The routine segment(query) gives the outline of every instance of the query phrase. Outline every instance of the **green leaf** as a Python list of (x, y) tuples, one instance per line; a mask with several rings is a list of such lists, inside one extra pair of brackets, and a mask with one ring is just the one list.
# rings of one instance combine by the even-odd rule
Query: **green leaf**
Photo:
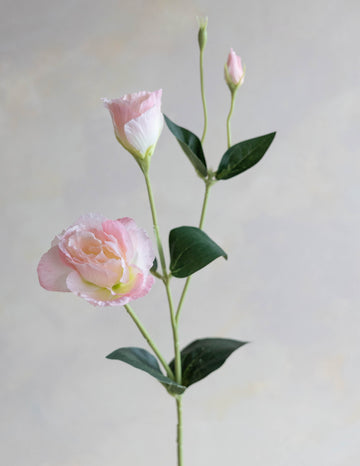
[(169, 129), (178, 141), (181, 147), (196, 170), (201, 177), (205, 178), (207, 175), (207, 166), (201, 142), (199, 138), (194, 134), (190, 131), (177, 125), (173, 122), (164, 114), (165, 121)]
[(180, 278), (186, 277), (201, 269), (217, 258), (222, 256), (227, 260), (227, 254), (204, 232), (198, 228), (189, 226), (183, 226), (171, 230), (169, 236), (170, 260), (170, 270), (173, 276)]
[[(230, 339), (216, 338), (206, 338), (202, 339), (196, 340), (187, 346), (181, 351), (182, 371), (182, 383), (187, 387), (195, 383), (204, 378), (223, 365), (227, 358), (238, 348), (248, 343), (246, 342)], [(170, 364), (170, 368), (174, 371), (174, 359)]]
[(244, 141), (232, 146), (226, 151), (221, 160), (215, 177), (219, 180), (229, 179), (245, 171), (253, 166), (258, 162), (259, 162), (268, 149), (274, 138), (276, 133), (274, 132), (266, 135)]
[(133, 347), (124, 347), (114, 351), (105, 358), (119, 360), (124, 362), (136, 368), (146, 372), (163, 384), (172, 394), (180, 394), (185, 391), (186, 387), (178, 384), (168, 377), (162, 374), (158, 363), (155, 357), (147, 351), (141, 348)]

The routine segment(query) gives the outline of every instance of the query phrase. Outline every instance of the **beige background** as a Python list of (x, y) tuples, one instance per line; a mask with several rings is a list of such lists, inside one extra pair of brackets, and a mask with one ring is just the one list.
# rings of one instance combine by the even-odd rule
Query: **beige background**
[[(359, 337), (359, 166), (358, 139), (360, 118), (359, 73), (359, 4), (358, 0), (251, 1), (89, 1), (1, 0), (0, 138), (1, 146), (2, 287), (0, 321), (0, 415), (1, 464), (8, 466), (60, 466), (175, 465), (175, 406), (162, 387), (145, 374), (103, 357), (120, 346), (146, 346), (122, 308), (99, 310), (70, 294), (50, 293), (39, 288), (35, 267), (54, 236), (86, 212), (99, 212), (111, 218), (130, 216), (151, 233), (151, 224), (143, 180), (134, 161), (115, 141), (109, 116), (99, 98), (116, 97), (128, 92), (163, 88), (163, 109), (173, 120), (201, 134), (202, 112), (199, 90), (196, 14), (210, 17), (205, 64), (210, 127), (205, 147), (209, 164), (215, 169), (226, 145), (225, 122), (230, 97), (223, 80), (223, 65), (231, 45), (247, 64), (246, 82), (239, 93), (233, 121), (233, 142), (278, 130), (277, 138), (263, 161), (253, 169), (232, 180), (218, 183), (211, 193), (205, 229), (229, 254), (228, 263), (220, 259), (194, 277), (184, 310), (181, 328), (182, 346), (198, 337), (217, 336), (244, 339), (253, 342), (235, 353), (221, 370), (193, 387), (184, 397), (185, 465), (357, 466), (360, 460)], [(169, 132), (164, 130), (152, 162), (152, 176), (164, 242), (171, 227), (198, 222), (203, 186)], [(133, 305), (169, 360), (173, 355), (163, 287), (158, 283), (149, 295)]]

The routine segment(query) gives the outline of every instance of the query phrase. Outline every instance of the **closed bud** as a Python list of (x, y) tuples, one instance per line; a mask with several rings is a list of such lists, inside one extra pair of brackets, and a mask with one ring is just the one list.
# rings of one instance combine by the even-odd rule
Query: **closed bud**
[(198, 41), (200, 49), (200, 50), (204, 50), (207, 40), (207, 28), (208, 18), (206, 17), (198, 17), (197, 19), (199, 26), (198, 37)]
[(240, 56), (237, 55), (231, 47), (227, 62), (225, 65), (225, 79), (231, 91), (234, 92), (237, 88), (243, 84), (245, 76), (245, 65), (243, 68)]

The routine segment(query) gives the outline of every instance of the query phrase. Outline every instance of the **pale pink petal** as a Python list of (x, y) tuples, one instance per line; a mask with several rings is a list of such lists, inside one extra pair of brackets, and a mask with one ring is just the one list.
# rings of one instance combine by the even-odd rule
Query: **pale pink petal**
[[(97, 286), (87, 282), (85, 282), (77, 272), (73, 271), (67, 278), (67, 285), (69, 290), (78, 296), (84, 299), (94, 305), (101, 306), (106, 306), (112, 300), (113, 296), (109, 290), (105, 288), (101, 288)], [(131, 299), (127, 298), (126, 297), (124, 305)]]
[(121, 267), (121, 262), (118, 260), (109, 260), (104, 264), (100, 264), (93, 261), (89, 263), (75, 265), (76, 269), (84, 280), (100, 287), (106, 287), (110, 288), (120, 281), (122, 279), (123, 271)]
[(79, 226), (83, 227), (84, 230), (90, 230), (95, 229), (101, 231), (102, 229), (102, 223), (107, 219), (103, 215), (95, 213), (90, 213), (80, 217), (73, 225), (74, 226)]
[(164, 120), (162, 113), (157, 106), (153, 106), (143, 114), (125, 124), (124, 131), (128, 143), (138, 152), (144, 156), (150, 148), (154, 147), (162, 131)]
[(125, 139), (124, 128), (125, 123), (131, 118), (131, 109), (130, 107), (126, 102), (125, 105), (123, 99), (111, 99), (113, 100), (106, 99), (102, 99), (106, 108), (110, 111), (110, 113), (112, 120), (116, 136), (121, 140), (121, 141)]
[[(141, 102), (139, 110), (139, 115), (145, 112), (154, 106), (158, 107), (160, 110), (161, 106), (162, 89), (159, 90), (154, 92), (149, 92), (147, 93), (147, 97)], [(132, 117), (135, 118), (137, 117)]]
[(150, 274), (144, 275), (139, 273), (137, 277), (137, 279), (133, 289), (128, 293), (123, 296), (127, 296), (132, 300), (134, 300), (142, 297), (146, 295), (150, 290), (153, 285), (155, 280), (153, 276)]
[(118, 220), (121, 224), (125, 226), (131, 238), (133, 246), (132, 250), (133, 256), (127, 255), (129, 261), (131, 265), (134, 265), (138, 268), (143, 271), (148, 271), (152, 267), (155, 256), (155, 254), (149, 237), (145, 231), (137, 226), (134, 220), (128, 217), (123, 218)]
[[(103, 98), (102, 100), (105, 106), (110, 112), (114, 126), (116, 130), (122, 132), (122, 129), (125, 124), (132, 119), (137, 118), (142, 113), (158, 103), (159, 99), (158, 96), (159, 90), (155, 93), (144, 91), (142, 91), (137, 93), (127, 94), (120, 98), (112, 99)], [(161, 98), (161, 92), (160, 94), (160, 100)]]
[(54, 246), (42, 256), (37, 269), (38, 276), (40, 284), (42, 287), (50, 291), (59, 291), (68, 292), (69, 290), (66, 284), (66, 277), (74, 270), (65, 263), (57, 246)]
[(134, 253), (132, 240), (129, 234), (127, 228), (123, 224), (121, 220), (123, 220), (121, 219), (116, 220), (107, 220), (103, 222), (103, 231), (107, 234), (113, 236), (117, 241), (120, 247), (122, 255), (127, 257), (133, 257)]
[(243, 81), (244, 77), (244, 73), (241, 61), (241, 59), (238, 55), (237, 56), (235, 52), (231, 47), (227, 62), (227, 65), (229, 76), (232, 82), (236, 85)]
[(75, 223), (65, 230), (63, 230), (61, 234), (57, 235), (53, 241), (53, 245), (57, 244), (66, 238), (70, 236), (75, 232), (88, 231), (98, 230), (100, 233), (102, 230), (102, 222), (107, 218), (101, 215), (93, 213), (89, 213), (89, 214), (81, 216)]
[(124, 305), (134, 299), (144, 296), (150, 289), (153, 283), (153, 280), (142, 281), (142, 277), (139, 277), (139, 283), (135, 285), (136, 296), (133, 296), (131, 292), (121, 295), (114, 295), (107, 289), (98, 287), (84, 281), (76, 271), (68, 275), (67, 284), (70, 291), (94, 305), (97, 306), (117, 306)]

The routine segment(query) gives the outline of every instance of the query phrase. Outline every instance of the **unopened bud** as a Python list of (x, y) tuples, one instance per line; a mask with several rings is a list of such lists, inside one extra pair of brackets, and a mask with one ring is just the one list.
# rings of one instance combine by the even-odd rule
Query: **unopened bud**
[(231, 47), (227, 62), (225, 65), (225, 79), (231, 91), (232, 92), (238, 88), (244, 82), (245, 74), (245, 69), (242, 65), (240, 56), (237, 55)]
[(198, 37), (198, 41), (200, 49), (200, 50), (204, 50), (207, 40), (207, 28), (208, 18), (206, 17), (197, 17), (198, 24), (199, 26)]

